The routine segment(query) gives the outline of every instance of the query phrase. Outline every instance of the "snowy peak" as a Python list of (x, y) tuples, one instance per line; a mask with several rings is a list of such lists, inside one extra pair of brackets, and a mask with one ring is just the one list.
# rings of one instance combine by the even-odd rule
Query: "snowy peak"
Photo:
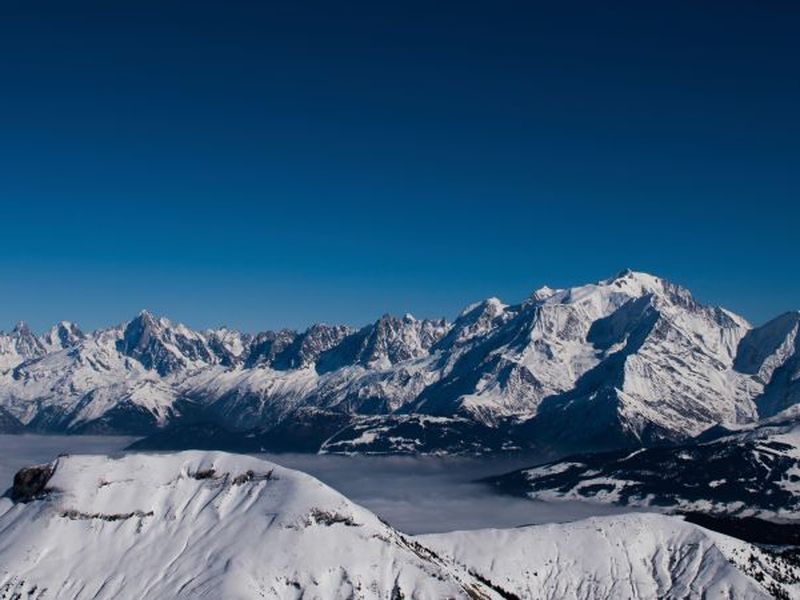
[(66, 321), (62, 321), (52, 327), (42, 336), (41, 340), (46, 348), (47, 352), (55, 352), (67, 348), (73, 347), (86, 337), (85, 335), (76, 324)]
[(0, 371), (7, 371), (28, 360), (37, 358), (47, 353), (47, 349), (44, 343), (36, 337), (26, 323), (19, 321), (12, 331), (7, 334), (0, 332)]
[(445, 320), (418, 320), (409, 314), (400, 318), (385, 314), (373, 324), (364, 327), (341, 338), (339, 343), (319, 355), (317, 370), (323, 373), (349, 366), (357, 365), (374, 370), (387, 370), (396, 365), (428, 356), (436, 343), (447, 333), (449, 326)]
[(754, 399), (761, 417), (769, 417), (779, 413), (800, 402), (800, 312), (788, 312), (767, 323), (748, 332), (742, 339), (739, 345), (734, 367), (738, 371), (752, 376), (757, 383), (763, 385), (763, 391)]
[(42, 343), (31, 330), (25, 322), (19, 321), (9, 335), (10, 340), (13, 342), (16, 352), (22, 357), (26, 359), (37, 357), (42, 355), (47, 351)]
[(609, 278), (599, 283), (609, 285), (614, 284), (620, 287), (633, 285), (651, 290), (655, 290), (661, 287), (663, 281), (658, 277), (645, 272), (635, 271), (628, 267)]
[(544, 296), (538, 301), (544, 305), (570, 305), (585, 311), (590, 318), (595, 319), (607, 316), (629, 301), (647, 296), (656, 299), (655, 301), (692, 310), (698, 306), (689, 291), (682, 287), (650, 274), (626, 270), (613, 277), (593, 284), (560, 290), (547, 294), (534, 294)]
[(405, 361), (425, 356), (433, 345), (447, 333), (447, 321), (416, 320), (413, 316), (407, 315), (401, 319), (388, 315), (384, 315), (373, 325), (363, 331), (364, 338), (358, 356), (358, 362), (366, 366), (387, 368), (394, 364)]
[(550, 287), (546, 285), (539, 288), (532, 293), (529, 298), (529, 301), (536, 302), (540, 302), (555, 295), (556, 294), (564, 290), (550, 288)]
[(154, 317), (148, 311), (143, 311), (126, 325), (121, 339), (117, 345), (119, 351), (125, 355), (138, 360), (147, 368), (157, 371), (160, 375), (165, 376), (191, 366), (215, 364), (218, 360), (208, 348), (203, 336), (181, 325), (173, 326), (167, 319)]
[(352, 329), (346, 326), (331, 326), (324, 324), (315, 324), (302, 333), (290, 330), (284, 330), (277, 332), (268, 331), (260, 333), (253, 337), (248, 350), (245, 366), (249, 368), (258, 367), (270, 367), (274, 369), (283, 371), (306, 368), (316, 364), (322, 355), (334, 349), (353, 333)]
[(759, 327), (755, 328), (748, 332), (740, 342), (734, 367), (742, 373), (759, 374), (764, 382), (768, 381), (775, 367), (786, 359), (787, 354), (792, 352), (800, 323), (800, 312), (787, 312)]
[(296, 334), (288, 345), (275, 355), (272, 361), (273, 368), (285, 370), (309, 367), (316, 363), (322, 354), (338, 346), (353, 331), (347, 326), (331, 326), (323, 324), (318, 324), (312, 326), (300, 335)]
[(276, 332), (270, 331), (262, 332), (255, 335), (250, 344), (245, 362), (245, 367), (249, 368), (272, 365), (277, 356), (282, 355), (286, 350), (296, 339), (298, 334), (294, 331), (286, 329)]
[(250, 337), (223, 329), (199, 333), (143, 311), (126, 325), (117, 346), (120, 353), (140, 361), (145, 367), (165, 376), (189, 369), (218, 364), (228, 367), (243, 365), (247, 368), (268, 367), (280, 371), (303, 369), (321, 362), (325, 364), (336, 363), (337, 367), (349, 364), (361, 364), (370, 368), (387, 368), (394, 364), (427, 355), (432, 346), (447, 332), (448, 324), (444, 321), (418, 320), (410, 315), (399, 318), (385, 315), (374, 324), (355, 332), (348, 326), (313, 325), (302, 333), (289, 330), (263, 332)]
[(441, 348), (457, 344), (463, 344), (477, 337), (485, 335), (495, 327), (505, 320), (508, 307), (497, 298), (491, 297), (481, 302), (470, 305), (461, 312), (448, 333), (438, 344)]
[(118, 350), (123, 354), (139, 360), (146, 368), (156, 370), (159, 374), (164, 375), (177, 370), (185, 365), (184, 361), (164, 339), (164, 327), (148, 312), (143, 310), (125, 326), (122, 339), (117, 343)]
[[(124, 325), (84, 335), (76, 326), (63, 322), (38, 339), (24, 324), (0, 338), (0, 406), (12, 417), (34, 430), (143, 432), (187, 417), (209, 419), (224, 428), (272, 430), (284, 449), (313, 440), (323, 441), (346, 425), (353, 434), (362, 418), (429, 417), (455, 420), (450, 430), (493, 430), (492, 448), (506, 435), (509, 448), (550, 444), (610, 446), (684, 440), (714, 425), (737, 426), (776, 414), (800, 402), (799, 313), (789, 313), (757, 329), (730, 312), (698, 303), (686, 289), (649, 274), (628, 270), (596, 283), (564, 289), (541, 288), (520, 304), (508, 306), (494, 297), (467, 307), (453, 322), (386, 315), (357, 331), (342, 325), (314, 325), (301, 333), (289, 330), (244, 334), (224, 328), (199, 332), (144, 311)], [(376, 424), (374, 430), (406, 440), (397, 429), (410, 427)], [(431, 434), (430, 443), (436, 445), (444, 436)]]
[(253, 336), (229, 329), (223, 327), (219, 329), (209, 330), (204, 333), (204, 336), (209, 349), (219, 360), (220, 364), (227, 367), (232, 367), (241, 363), (245, 358), (249, 347), (252, 342)]
[(749, 544), (707, 531), (675, 518), (653, 514), (633, 513), (614, 517), (596, 517), (573, 522), (504, 529), (478, 530), (419, 536), (419, 541), (441, 555), (469, 566), (470, 570), (489, 579), (505, 592), (504, 598), (535, 598), (539, 600), (586, 600), (603, 598), (650, 599), (662, 598), (692, 600), (715, 598), (742, 599), (797, 598), (794, 582), (798, 571), (789, 561), (762, 551)]
[[(467, 352), (450, 353), (443, 378), (422, 392), (417, 409), (441, 415), (457, 411), (489, 424), (501, 417), (527, 417), (536, 426), (525, 437), (560, 444), (594, 443), (603, 446), (695, 435), (717, 422), (746, 422), (757, 417), (751, 400), (753, 393), (731, 370), (738, 342), (747, 331), (746, 323), (722, 310), (701, 306), (686, 289), (649, 274), (626, 271), (598, 283), (561, 290), (542, 289), (520, 306), (504, 310), (504, 318), (478, 336)], [(472, 307), (457, 320), (446, 340), (453, 338), (481, 314), (481, 308)], [(588, 413), (594, 415), (588, 430), (583, 420)]]

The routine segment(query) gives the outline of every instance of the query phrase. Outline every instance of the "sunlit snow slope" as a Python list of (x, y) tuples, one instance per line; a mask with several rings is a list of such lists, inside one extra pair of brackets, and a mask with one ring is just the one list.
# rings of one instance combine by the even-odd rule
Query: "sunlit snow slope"
[(477, 599), (548, 598), (767, 598), (766, 589), (738, 568), (736, 555), (756, 551), (748, 545), (666, 516), (632, 515), (504, 531), (494, 530), (409, 538), (311, 477), (254, 458), (222, 453), (187, 452), (169, 455), (129, 455), (117, 459), (95, 456), (60, 457), (55, 463), (21, 471), (9, 496), (0, 500), (0, 598), (77, 599), (207, 598), (224, 599), (289, 598)]
[(480, 597), (483, 585), (452, 564), (440, 560), (363, 509), (310, 476), (249, 457), (219, 453), (187, 453), (159, 456), (130, 455), (114, 460), (99, 456), (59, 458), (42, 498), (25, 503), (0, 500), (0, 597), (84, 599), (261, 598), (459, 598)]

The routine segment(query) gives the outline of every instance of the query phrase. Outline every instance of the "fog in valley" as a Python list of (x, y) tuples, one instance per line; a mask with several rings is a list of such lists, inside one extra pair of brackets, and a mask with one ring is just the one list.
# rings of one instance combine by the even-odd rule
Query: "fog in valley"
[[(440, 532), (465, 529), (512, 527), (529, 524), (572, 520), (588, 516), (622, 512), (629, 509), (577, 502), (540, 502), (499, 495), (476, 479), (533, 464), (544, 457), (473, 458), (455, 457), (376, 457), (297, 454), (259, 455), (273, 462), (309, 473), (342, 493), (355, 502), (368, 508), (398, 529), (411, 534)], [(135, 438), (124, 437), (23, 435), (0, 435), (0, 489), (10, 488), (15, 471), (25, 466), (50, 461), (61, 453), (84, 454), (120, 454)]]

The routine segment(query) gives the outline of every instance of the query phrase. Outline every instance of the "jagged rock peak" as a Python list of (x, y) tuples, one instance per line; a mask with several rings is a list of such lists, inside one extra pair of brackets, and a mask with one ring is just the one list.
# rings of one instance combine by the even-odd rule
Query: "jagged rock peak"
[(352, 333), (352, 329), (346, 326), (331, 326), (324, 324), (315, 324), (299, 335), (294, 336), (291, 343), (283, 351), (276, 355), (273, 364), (276, 368), (286, 369), (307, 367), (315, 363), (322, 354), (334, 348), (342, 342), (346, 337)]
[(12, 330), (9, 336), (19, 356), (28, 359), (38, 357), (46, 353), (47, 350), (39, 339), (24, 321), (19, 321)]
[(245, 361), (244, 365), (248, 368), (269, 366), (273, 364), (275, 358), (286, 350), (299, 335), (296, 331), (288, 329), (284, 329), (279, 331), (266, 331), (256, 334), (250, 344)]
[(366, 366), (386, 367), (401, 361), (417, 358), (427, 355), (431, 347), (447, 333), (448, 327), (446, 320), (432, 320), (402, 319), (385, 314), (372, 325), (361, 331), (364, 338), (359, 354), (359, 362)]
[(32, 334), (31, 330), (25, 321), (19, 320), (15, 325), (12, 331), (12, 333), (20, 335), (25, 335)]
[(180, 324), (173, 326), (166, 318), (157, 318), (144, 309), (125, 326), (121, 339), (117, 343), (118, 351), (141, 362), (145, 367), (156, 371), (161, 375), (167, 375), (195, 363), (214, 364), (220, 362), (218, 357), (210, 350), (203, 336)]
[(61, 321), (53, 326), (42, 336), (42, 340), (47, 348), (50, 352), (74, 346), (86, 337), (82, 330), (74, 323), (67, 321)]

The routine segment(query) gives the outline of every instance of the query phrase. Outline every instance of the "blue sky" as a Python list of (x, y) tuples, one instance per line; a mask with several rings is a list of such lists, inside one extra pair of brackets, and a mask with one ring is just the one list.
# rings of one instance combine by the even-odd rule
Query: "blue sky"
[(74, 319), (87, 329), (118, 322), (145, 307), (197, 327), (224, 324), (250, 330), (328, 322), (365, 323), (385, 312), (452, 317), (464, 304), (491, 295), (516, 302), (540, 285), (563, 286), (598, 280), (627, 267), (655, 273), (690, 287), (701, 300), (727, 306), (757, 323), (800, 304), (797, 232), (800, 215), (800, 8), (788, 2), (624, 2), (601, 8), (597, 2), (375, 3), (265, 2), (11, 2), (0, 7), (0, 278), (0, 328), (23, 318), (39, 329), (59, 319)]

